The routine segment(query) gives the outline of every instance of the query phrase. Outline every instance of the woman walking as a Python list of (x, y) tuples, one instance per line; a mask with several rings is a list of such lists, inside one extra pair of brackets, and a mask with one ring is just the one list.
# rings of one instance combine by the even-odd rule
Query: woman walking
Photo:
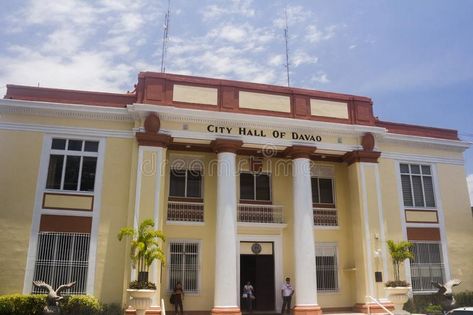
[(253, 301), (255, 298), (254, 293), (254, 289), (249, 280), (244, 287), (242, 296), (244, 305), (246, 310), (251, 314), (252, 312), (252, 305)]

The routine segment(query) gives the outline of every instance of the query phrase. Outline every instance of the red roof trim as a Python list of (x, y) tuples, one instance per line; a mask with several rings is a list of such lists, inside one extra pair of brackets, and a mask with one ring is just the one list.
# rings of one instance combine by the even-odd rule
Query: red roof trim
[(398, 123), (383, 121), (376, 121), (376, 126), (385, 128), (391, 133), (402, 134), (406, 135), (427, 137), (434, 138), (438, 138), (452, 140), (459, 140), (458, 131), (456, 130), (440, 128), (423, 126)]

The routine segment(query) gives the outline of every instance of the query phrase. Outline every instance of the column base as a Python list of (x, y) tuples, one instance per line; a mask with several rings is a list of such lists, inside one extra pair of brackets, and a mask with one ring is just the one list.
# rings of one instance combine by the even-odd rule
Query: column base
[(312, 305), (310, 306), (295, 306), (293, 309), (293, 314), (296, 315), (321, 315), (322, 313), (322, 311), (319, 305)]
[(236, 307), (223, 308), (221, 307), (214, 307), (213, 309), (212, 307), (211, 314), (214, 315), (241, 315), (241, 311), (240, 308)]
[[(378, 305), (374, 303), (356, 303), (353, 309), (355, 312), (368, 314), (371, 313), (386, 313), (386, 312), (383, 308)], [(394, 310), (394, 304), (390, 303), (382, 303), (383, 306), (389, 310), (392, 311)]]
[(136, 315), (136, 311), (133, 307), (129, 306), (125, 311), (125, 315)]

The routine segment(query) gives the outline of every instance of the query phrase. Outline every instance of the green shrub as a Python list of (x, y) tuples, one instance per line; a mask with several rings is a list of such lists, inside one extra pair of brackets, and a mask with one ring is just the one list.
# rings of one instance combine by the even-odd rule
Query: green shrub
[(454, 294), (454, 297), (456, 301), (456, 307), (462, 307), (469, 306), (473, 306), (473, 291), (463, 291), (465, 292), (461, 292)]
[(27, 295), (14, 294), (10, 295), (6, 295), (0, 296), (0, 315), (43, 315), (43, 309), (46, 305), (45, 295)]
[[(101, 304), (98, 299), (92, 296), (82, 295), (73, 295), (71, 296), (65, 296), (63, 300), (61, 300), (60, 305), (62, 311), (62, 315), (121, 315), (123, 312), (120, 305), (116, 304)], [(42, 315), (44, 307), (46, 306), (46, 295), (42, 294), (28, 295), (12, 294), (14, 295), (8, 295), (0, 296), (0, 315)]]
[(65, 297), (61, 304), (62, 313), (65, 315), (99, 315), (102, 310), (102, 306), (98, 299), (92, 296), (84, 295), (74, 295)]
[(425, 313), (431, 315), (441, 315), (443, 314), (443, 310), (442, 306), (441, 306), (437, 304), (429, 304), (425, 309)]

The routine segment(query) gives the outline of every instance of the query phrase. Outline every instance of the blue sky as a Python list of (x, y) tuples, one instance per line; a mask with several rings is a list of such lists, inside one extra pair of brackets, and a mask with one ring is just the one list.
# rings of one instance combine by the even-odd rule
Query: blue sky
[[(284, 7), (288, 12), (291, 73), (291, 85), (300, 87), (369, 96), (374, 100), (375, 115), (384, 120), (457, 129), (463, 140), (473, 141), (473, 41), (471, 37), (473, 1), (405, 0), (326, 0), (241, 0), (211, 1), (171, 0), (170, 40), (166, 63), (166, 72), (178, 73), (284, 85), (286, 81), (284, 65)], [(90, 1), (68, 0), (17, 0), (3, 1), (0, 16), (0, 93), (4, 95), (6, 83), (65, 88), (123, 92), (133, 89), (139, 71), (160, 71), (163, 22), (168, 0), (98, 0)], [(468, 179), (472, 184), (470, 190), (473, 195), (473, 148), (465, 153)]]

